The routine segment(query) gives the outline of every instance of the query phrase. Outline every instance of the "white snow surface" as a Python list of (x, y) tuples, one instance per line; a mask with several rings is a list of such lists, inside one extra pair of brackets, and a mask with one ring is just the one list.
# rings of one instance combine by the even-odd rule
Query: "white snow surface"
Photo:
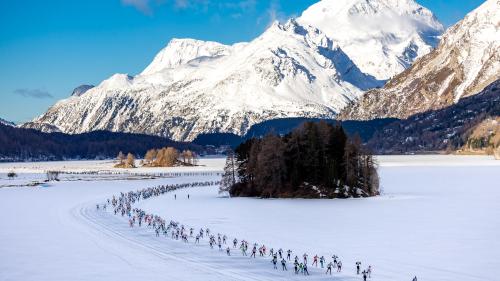
[(151, 63), (141, 74), (142, 75), (154, 74), (167, 68), (174, 68), (187, 63), (197, 58), (222, 56), (230, 54), (231, 50), (231, 46), (224, 45), (217, 42), (196, 40), (187, 38), (188, 39), (172, 39), (164, 49), (159, 52)]
[(413, 0), (323, 0), (309, 7), (297, 20), (301, 23), (311, 25), (320, 29), (329, 37), (336, 41), (346, 53), (362, 71), (382, 80), (390, 78), (400, 73), (410, 66), (415, 60), (431, 51), (439, 41), (439, 36), (444, 32), (444, 27), (436, 18), (431, 11), (420, 5)]
[[(292, 273), (273, 270), (269, 258), (252, 259), (240, 256), (236, 250), (231, 257), (209, 248), (205, 240), (198, 246), (161, 237), (156, 239), (152, 230), (129, 228), (125, 219), (108, 212), (95, 210), (95, 203), (101, 203), (112, 194), (160, 184), (214, 180), (219, 178), (214, 176), (190, 176), (149, 180), (87, 181), (63, 181), (39, 187), (0, 188), (0, 280), (333, 280), (362, 280), (354, 274), (356, 260), (363, 262), (363, 268), (372, 265), (373, 273), (371, 280), (411, 280), (415, 274), (421, 280), (494, 281), (500, 273), (499, 241), (500, 225), (495, 223), (500, 215), (499, 162), (490, 157), (450, 156), (379, 156), (381, 181), (385, 193), (381, 197), (362, 199), (328, 200), (224, 198), (217, 195), (217, 187), (195, 188), (176, 192), (177, 201), (169, 194), (142, 201), (136, 205), (169, 219), (178, 220), (190, 227), (210, 227), (212, 233), (221, 233), (278, 248), (291, 249), (300, 256), (307, 251), (310, 260), (315, 254), (324, 255), (329, 261), (332, 254), (338, 254), (344, 265), (343, 273), (331, 277), (310, 266), (311, 277), (296, 276)], [(18, 169), (19, 164), (3, 165), (3, 169)], [(221, 170), (224, 159), (212, 160)], [(5, 174), (0, 174), (0, 183), (8, 181)]]

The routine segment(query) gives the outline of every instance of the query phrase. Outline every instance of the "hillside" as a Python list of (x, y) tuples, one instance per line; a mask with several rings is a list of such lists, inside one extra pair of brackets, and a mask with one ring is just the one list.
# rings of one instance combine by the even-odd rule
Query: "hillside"
[(181, 149), (189, 149), (197, 151), (202, 151), (202, 146), (176, 142), (163, 138), (159, 137), (135, 134), (116, 133), (101, 131), (73, 135), (69, 135), (61, 133), (45, 133), (31, 129), (18, 128), (0, 124), (0, 161), (23, 161), (28, 160), (32, 161), (49, 160), (78, 159), (94, 159), (115, 158), (119, 151), (130, 152), (142, 157), (149, 148), (158, 148), (166, 146), (171, 146)]
[(488, 85), (500, 78), (500, 24), (500, 0), (489, 0), (467, 15), (464, 19), (448, 29), (443, 36), (437, 48), (417, 61), (408, 69), (392, 79), (381, 89), (376, 89), (368, 92), (341, 112), (340, 118), (348, 120), (364, 120), (390, 117), (403, 119), (418, 113), (443, 108), (455, 104), (462, 98), (476, 94)]
[(497, 119), (500, 114), (500, 80), (497, 80), (478, 94), (462, 99), (457, 103), (449, 107), (437, 110), (432, 110), (427, 112), (414, 115), (406, 119), (395, 122), (386, 126), (374, 134), (374, 136), (367, 144), (378, 153), (386, 154), (417, 153), (444, 151), (448, 150), (450, 152), (461, 148), (474, 138), (474, 133), (480, 125), (490, 119)]

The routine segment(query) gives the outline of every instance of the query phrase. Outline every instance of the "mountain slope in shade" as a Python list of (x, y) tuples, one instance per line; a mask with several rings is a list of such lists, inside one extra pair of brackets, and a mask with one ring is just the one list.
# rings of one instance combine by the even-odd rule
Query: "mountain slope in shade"
[(361, 99), (345, 109), (341, 114), (341, 119), (368, 119), (389, 117), (404, 118), (419, 112), (446, 107), (458, 102), (461, 98), (476, 94), (488, 85), (500, 78), (500, 0), (488, 0), (475, 10), (470, 13), (461, 21), (447, 30), (438, 47), (433, 51), (416, 62), (412, 67), (390, 80), (383, 88), (367, 92)]
[(323, 0), (311, 6), (298, 18), (298, 22), (314, 26), (321, 30), (329, 37), (338, 42), (340, 46), (362, 71), (380, 79), (388, 79), (393, 76), (400, 73), (407, 68), (418, 58), (430, 52), (439, 42), (439, 36), (444, 30), (442, 25), (429, 10), (419, 5), (413, 0)]
[(95, 87), (94, 85), (81, 85), (74, 89), (71, 95), (72, 96), (80, 96), (82, 95), (89, 90)]
[(225, 132), (243, 135), (254, 124), (271, 119), (289, 117), (305, 117), (330, 118), (352, 100), (360, 96), (365, 90), (380, 86), (384, 83), (361, 72), (339, 46), (316, 28), (301, 25), (291, 20), (285, 24), (275, 23), (259, 37), (249, 43), (227, 46), (216, 43), (176, 39), (167, 46), (141, 74), (134, 77), (124, 74), (116, 74), (79, 96), (74, 96), (58, 102), (44, 114), (25, 126), (33, 128), (40, 126), (47, 129), (47, 123), (66, 133), (78, 133), (95, 130), (144, 133), (168, 137), (177, 140), (191, 140), (201, 133)]
[(368, 144), (375, 152), (382, 154), (401, 154), (419, 152), (454, 150), (462, 148), (465, 145), (470, 145), (471, 140), (476, 148), (488, 146), (488, 142), (495, 146), (500, 145), (499, 141), (499, 137), (494, 135), (494, 132), (487, 132), (488, 136), (483, 144), (479, 143), (477, 139), (474, 141), (474, 131), (484, 122), (493, 119), (497, 119), (500, 115), (500, 80), (497, 80), (488, 86), (478, 94), (463, 98), (457, 103), (445, 108), (425, 112), (413, 115), (406, 119), (402, 120), (398, 120), (378, 130)]
[(8, 126), (14, 127), (16, 126), (15, 123), (8, 121), (4, 119), (0, 118), (0, 124), (2, 124)]

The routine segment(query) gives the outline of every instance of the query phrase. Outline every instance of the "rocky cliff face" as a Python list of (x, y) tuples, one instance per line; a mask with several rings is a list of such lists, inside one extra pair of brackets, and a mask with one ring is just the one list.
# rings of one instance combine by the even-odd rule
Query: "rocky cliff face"
[(478, 93), (486, 86), (500, 78), (500, 18), (500, 0), (488, 0), (445, 33), (438, 47), (433, 51), (419, 60), (410, 68), (393, 78), (381, 89), (371, 90), (364, 95), (359, 100), (348, 107), (341, 114), (341, 118), (362, 120), (387, 117), (405, 118), (417, 113), (441, 108), (455, 104), (462, 98)]
[(500, 80), (497, 80), (478, 94), (460, 99), (457, 103), (445, 108), (425, 112), (413, 115), (406, 119), (396, 121), (379, 129), (367, 144), (378, 153), (397, 154), (419, 152), (454, 150), (467, 148), (481, 150), (499, 145), (497, 132), (498, 128), (497, 120), (500, 115)]

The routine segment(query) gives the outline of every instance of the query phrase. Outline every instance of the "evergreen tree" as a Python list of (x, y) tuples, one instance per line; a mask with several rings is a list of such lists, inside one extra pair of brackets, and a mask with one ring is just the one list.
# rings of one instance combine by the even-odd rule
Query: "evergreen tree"
[(231, 189), (236, 183), (237, 169), (237, 165), (234, 152), (230, 149), (227, 153), (227, 155), (226, 162), (224, 168), (224, 174), (223, 174), (219, 190), (219, 194), (225, 193), (229, 193)]
[(261, 196), (267, 197), (271, 197), (282, 192), (284, 182), (286, 174), (286, 171), (283, 154), (284, 156), (285, 147), (280, 137), (273, 135), (268, 135), (262, 140), (260, 150), (257, 155), (257, 163), (255, 176), (256, 190)]

